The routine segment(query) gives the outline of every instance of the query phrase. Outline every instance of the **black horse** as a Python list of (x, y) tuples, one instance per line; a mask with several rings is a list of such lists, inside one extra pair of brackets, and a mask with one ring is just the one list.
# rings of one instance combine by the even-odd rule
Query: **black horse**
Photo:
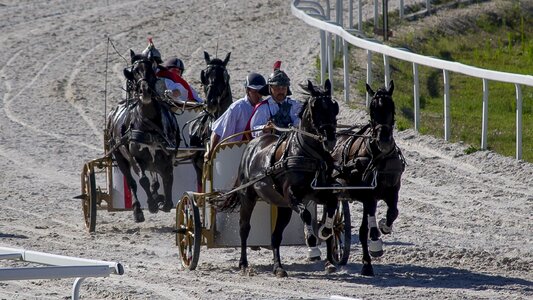
[[(211, 133), (211, 124), (226, 111), (233, 101), (230, 83), (230, 77), (226, 67), (230, 58), (231, 52), (227, 54), (224, 60), (217, 58), (211, 59), (209, 54), (204, 51), (204, 58), (207, 65), (206, 69), (201, 71), (201, 81), (203, 85), (206, 101), (204, 109), (194, 121), (190, 125), (190, 142), (191, 146), (204, 148), (209, 140)], [(196, 152), (192, 157), (193, 165), (196, 171), (198, 188), (199, 192), (201, 190), (203, 166), (204, 162), (204, 153), (200, 152)]]
[[(394, 85), (392, 80), (389, 85), (389, 89), (381, 88), (375, 93), (367, 83), (366, 87), (367, 91), (372, 97), (370, 105), (370, 123), (365, 126), (357, 132), (348, 131), (338, 133), (337, 144), (332, 154), (338, 167), (339, 174), (334, 175), (338, 181), (347, 186), (371, 186), (372, 182), (376, 185), (374, 189), (350, 190), (346, 196), (352, 199), (356, 199), (363, 203), (363, 217), (359, 233), (359, 237), (363, 250), (363, 265), (361, 273), (366, 276), (374, 276), (370, 255), (377, 257), (383, 255), (383, 243), (380, 237), (381, 233), (388, 234), (392, 232), (392, 225), (398, 215), (398, 196), (401, 184), (401, 176), (405, 167), (405, 161), (393, 138), (393, 128), (395, 121), (395, 107), (392, 97)], [(384, 200), (388, 206), (387, 217), (379, 221), (379, 230), (376, 220), (376, 214), (377, 204), (380, 199)]]
[[(287, 272), (282, 267), (279, 250), (284, 230), (290, 221), (293, 209), (299, 213), (306, 224), (310, 223), (311, 214), (305, 208), (304, 200), (312, 199), (318, 203), (325, 204), (328, 218), (332, 220), (337, 207), (337, 199), (331, 190), (322, 190), (316, 191), (311, 188), (311, 184), (316, 177), (320, 183), (329, 183), (330, 173), (333, 163), (330, 153), (335, 144), (336, 117), (339, 111), (339, 106), (331, 97), (331, 85), (328, 79), (325, 84), (325, 90), (315, 86), (309, 81), (307, 86), (302, 86), (310, 95), (309, 99), (305, 102), (300, 113), (301, 122), (298, 129), (293, 129), (287, 134), (280, 136), (272, 134), (265, 134), (251, 141), (247, 146), (243, 154), (239, 169), (239, 178), (234, 186), (249, 185), (228, 196), (224, 208), (240, 206), (240, 223), (241, 253), (239, 268), (245, 273), (248, 267), (247, 252), (247, 239), (251, 228), (250, 220), (258, 197), (277, 206), (277, 220), (271, 239), (274, 261), (273, 271), (276, 276), (281, 277), (287, 276)], [(319, 232), (319, 236), (327, 237), (331, 242), (332, 224), (326, 221), (329, 227), (322, 227)], [(330, 247), (328, 247), (327, 256), (326, 271), (330, 272), (335, 270)]]
[[(106, 141), (113, 157), (126, 180), (134, 196), (133, 211), (135, 222), (141, 222), (145, 220), (137, 195), (137, 185), (131, 173), (132, 168), (140, 177), (139, 183), (147, 194), (149, 212), (156, 213), (160, 209), (168, 213), (173, 206), (172, 195), (173, 173), (173, 163), (179, 143), (179, 128), (172, 116), (169, 106), (161, 100), (155, 89), (156, 79), (155, 71), (157, 63), (143, 55), (130, 51), (132, 67), (124, 69), (124, 74), (127, 80), (132, 83), (133, 93), (133, 99), (128, 99), (110, 112), (106, 127), (107, 136)], [(159, 184), (157, 174), (162, 178), (164, 195), (158, 194)], [(151, 173), (152, 181), (147, 177), (147, 171)]]

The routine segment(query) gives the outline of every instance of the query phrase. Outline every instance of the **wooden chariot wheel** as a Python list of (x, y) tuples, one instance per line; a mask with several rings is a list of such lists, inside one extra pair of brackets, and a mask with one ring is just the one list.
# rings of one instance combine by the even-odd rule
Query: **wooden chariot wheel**
[(201, 242), (201, 223), (199, 210), (196, 204), (195, 197), (192, 192), (186, 192), (177, 204), (176, 213), (176, 244), (178, 248), (182, 264), (187, 270), (194, 270), (198, 264)]
[(90, 163), (86, 163), (83, 168), (81, 180), (82, 194), (82, 207), (84, 216), (85, 226), (89, 232), (94, 232), (96, 225), (97, 203), (97, 198), (98, 194), (97, 190), (94, 170), (94, 166)]
[[(349, 201), (341, 201), (339, 207), (335, 216), (333, 228), (333, 243), (332, 247), (333, 255), (333, 259), (337, 265), (346, 265), (350, 254), (351, 240), (351, 219), (349, 205)], [(325, 221), (325, 213), (322, 220)]]

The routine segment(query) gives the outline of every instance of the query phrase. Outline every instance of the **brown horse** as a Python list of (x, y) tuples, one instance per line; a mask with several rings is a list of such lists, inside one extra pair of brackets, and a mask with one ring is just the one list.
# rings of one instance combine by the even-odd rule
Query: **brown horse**
[[(374, 276), (370, 255), (377, 257), (383, 255), (383, 243), (380, 237), (381, 233), (388, 234), (392, 232), (392, 225), (398, 214), (397, 206), (402, 174), (405, 166), (405, 161), (393, 138), (393, 128), (395, 121), (395, 107), (392, 97), (394, 85), (392, 80), (389, 85), (389, 89), (381, 88), (375, 93), (367, 83), (366, 87), (367, 91), (372, 97), (370, 105), (370, 123), (357, 132), (349, 131), (339, 132), (336, 146), (332, 154), (338, 167), (335, 176), (339, 182), (345, 186), (360, 186), (366, 189), (359, 189), (347, 190), (342, 196), (358, 200), (363, 203), (363, 217), (359, 233), (359, 237), (363, 250), (363, 265), (361, 273), (366, 276)], [(381, 199), (385, 201), (388, 207), (386, 219), (379, 220), (379, 230), (376, 220), (377, 203)], [(375, 186), (372, 190), (369, 186)]]
[[(168, 213), (173, 206), (172, 195), (173, 173), (173, 163), (179, 143), (179, 128), (173, 117), (168, 105), (161, 100), (155, 89), (156, 79), (155, 71), (157, 64), (152, 60), (143, 55), (136, 54), (131, 50), (131, 68), (124, 69), (124, 74), (133, 90), (130, 94), (132, 98), (116, 107), (109, 113), (106, 129), (108, 136), (107, 143), (114, 159), (125, 178), (134, 197), (133, 214), (135, 222), (141, 222), (145, 220), (137, 194), (137, 184), (131, 173), (132, 169), (140, 176), (139, 182), (146, 193), (149, 211), (154, 214), (160, 209)], [(164, 195), (157, 194), (160, 184), (156, 175), (162, 178)], [(151, 181), (147, 175), (147, 171), (153, 174)]]
[[(284, 230), (289, 223), (293, 210), (299, 213), (306, 224), (311, 224), (311, 215), (305, 208), (304, 200), (313, 199), (318, 203), (326, 205), (327, 218), (326, 225), (319, 230), (319, 236), (332, 240), (332, 220), (337, 208), (337, 199), (331, 190), (315, 190), (311, 188), (311, 184), (316, 177), (320, 183), (330, 183), (330, 172), (334, 166), (330, 152), (335, 145), (336, 117), (339, 111), (338, 105), (331, 97), (331, 85), (327, 79), (324, 90), (315, 86), (309, 81), (307, 86), (302, 86), (310, 95), (309, 99), (305, 102), (300, 113), (301, 122), (299, 128), (291, 130), (288, 134), (280, 136), (272, 134), (265, 134), (251, 141), (247, 146), (242, 157), (236, 187), (243, 185), (248, 186), (230, 195), (227, 200), (226, 207), (235, 207), (240, 205), (240, 221), (241, 255), (238, 267), (245, 273), (248, 267), (247, 252), (247, 240), (251, 228), (250, 224), (252, 213), (258, 198), (277, 206), (277, 220), (271, 239), (274, 261), (273, 271), (276, 276), (281, 277), (287, 276), (287, 272), (282, 267), (279, 250)], [(330, 246), (327, 253), (326, 271), (331, 272), (335, 270)]]

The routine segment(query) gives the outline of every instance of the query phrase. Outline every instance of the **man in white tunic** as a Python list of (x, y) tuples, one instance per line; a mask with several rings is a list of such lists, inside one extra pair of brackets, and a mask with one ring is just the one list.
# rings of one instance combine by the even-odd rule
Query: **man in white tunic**
[[(245, 84), (245, 97), (242, 98), (232, 103), (229, 107), (212, 125), (212, 132), (210, 144), (204, 157), (209, 158), (211, 154), (211, 150), (219, 143), (219, 141), (233, 134), (245, 131), (245, 128), (251, 116), (255, 106), (262, 100), (262, 96), (259, 92), (266, 84), (265, 78), (261, 75), (257, 73), (251, 73), (246, 77)], [(227, 141), (238, 141), (243, 140), (243, 136), (236, 136)]]
[(272, 132), (272, 124), (284, 128), (291, 126), (298, 126), (300, 122), (299, 113), (302, 107), (302, 102), (289, 97), (290, 93), (290, 80), (286, 73), (278, 68), (281, 63), (277, 62), (274, 72), (269, 76), (267, 88), (270, 96), (259, 104), (250, 121), (250, 129), (255, 130), (259, 130), (252, 133), (252, 137), (257, 137), (264, 133), (268, 133)]

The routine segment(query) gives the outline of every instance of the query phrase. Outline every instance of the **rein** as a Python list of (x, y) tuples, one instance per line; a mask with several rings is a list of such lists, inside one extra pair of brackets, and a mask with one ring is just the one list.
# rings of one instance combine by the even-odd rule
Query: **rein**
[(275, 130), (282, 132), (294, 132), (299, 133), (306, 136), (314, 139), (322, 143), (322, 142), (326, 141), (327, 138), (326, 137), (322, 135), (318, 135), (307, 132), (300, 129), (291, 125), (287, 128), (277, 127), (279, 126), (273, 125), (272, 125)]

